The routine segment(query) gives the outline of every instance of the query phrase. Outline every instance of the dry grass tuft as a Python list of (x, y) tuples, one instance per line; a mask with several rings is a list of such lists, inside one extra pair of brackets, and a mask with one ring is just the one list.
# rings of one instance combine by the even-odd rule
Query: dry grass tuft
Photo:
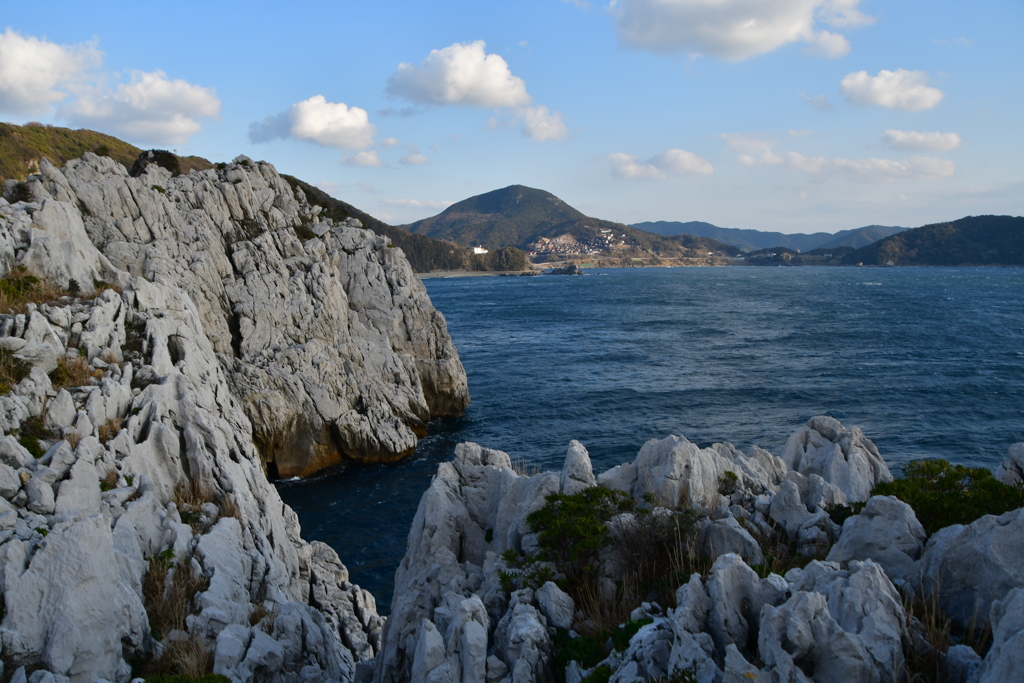
[(69, 431), (68, 433), (64, 434), (63, 438), (70, 446), (72, 450), (78, 449), (77, 448), (83, 438), (82, 435), (77, 432), (73, 431)]
[(118, 473), (116, 469), (110, 469), (100, 482), (100, 487), (101, 491), (109, 491), (114, 489), (117, 487), (118, 479)]
[(214, 655), (207, 647), (203, 638), (193, 635), (187, 640), (177, 640), (169, 642), (160, 660), (155, 660), (152, 664), (164, 669), (169, 674), (186, 677), (191, 680), (198, 679), (212, 672), (214, 664)]
[(99, 439), (102, 444), (105, 444), (115, 437), (120, 431), (124, 421), (120, 418), (112, 418), (98, 428), (98, 433)]
[(59, 390), (63, 388), (87, 386), (91, 378), (99, 378), (105, 375), (103, 371), (92, 367), (84, 357), (78, 356), (71, 358), (64, 356), (58, 360), (58, 366), (50, 375), (51, 381), (55, 390)]
[(904, 679), (909, 683), (947, 683), (949, 679), (943, 656), (950, 646), (959, 643), (967, 645), (984, 657), (991, 643), (991, 630), (977, 626), (977, 615), (966, 628), (959, 628), (939, 605), (936, 591), (930, 594), (918, 593), (903, 595), (903, 606), (909, 622), (911, 637), (904, 647)]
[(232, 517), (241, 522), (242, 520), (241, 512), (233, 495), (225, 494), (218, 503), (220, 517)]
[(539, 465), (529, 463), (523, 458), (518, 456), (512, 460), (512, 468), (515, 473), (521, 476), (533, 476), (542, 472), (543, 468)]
[(209, 578), (195, 570), (190, 557), (174, 563), (172, 551), (168, 550), (150, 559), (149, 568), (143, 582), (143, 597), (150, 620), (150, 626), (155, 638), (164, 638), (171, 630), (185, 630), (187, 616), (192, 613), (194, 597), (209, 588)]
[(16, 357), (10, 350), (4, 349), (0, 349), (0, 395), (8, 394), (19, 382), (29, 376), (31, 369), (31, 365), (23, 360)]
[(8, 272), (6, 277), (0, 279), (0, 312), (25, 313), (28, 303), (41, 304), (55, 302), (63, 296), (69, 295), (69, 291), (50, 282), (43, 281), (28, 272), (24, 266), (16, 266)]

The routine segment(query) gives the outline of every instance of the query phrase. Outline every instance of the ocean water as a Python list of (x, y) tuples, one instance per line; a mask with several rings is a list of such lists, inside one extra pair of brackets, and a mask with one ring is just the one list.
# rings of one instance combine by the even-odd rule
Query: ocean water
[(455, 445), (464, 440), (503, 450), (529, 464), (559, 470), (569, 441), (578, 438), (589, 450), (596, 472), (633, 459), (645, 441), (677, 433), (700, 445), (728, 440), (744, 450), (754, 443), (780, 455), (788, 435), (814, 415), (827, 414), (864, 429), (894, 470), (911, 459), (934, 457), (975, 466), (996, 467), (1012, 443), (1024, 440), (1024, 268), (699, 268), (595, 270), (583, 277), (489, 277), (425, 280), (435, 307), (443, 313), (468, 375), (472, 404), (462, 419), (435, 421), (412, 458), (397, 465), (342, 467), (306, 481), (278, 483), (280, 494), (298, 513), (305, 537), (330, 543), (350, 570), (352, 580), (375, 593), (381, 613), (389, 613), (394, 572), (404, 554), (407, 533), (419, 500), (439, 462), (451, 459)]

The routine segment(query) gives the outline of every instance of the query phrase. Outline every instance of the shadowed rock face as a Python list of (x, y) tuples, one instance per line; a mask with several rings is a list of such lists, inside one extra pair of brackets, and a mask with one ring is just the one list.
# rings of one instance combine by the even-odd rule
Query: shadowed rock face
[(175, 177), (155, 164), (133, 179), (114, 161), (89, 154), (60, 170), (44, 161), (37, 187), (67, 210), (45, 212), (48, 232), (67, 233), (66, 223), (78, 223), (102, 253), (101, 272), (80, 275), (79, 280), (138, 277), (182, 287), (196, 304), (204, 330), (228, 375), (229, 386), (253, 424), (253, 438), (270, 472), (283, 477), (304, 476), (347, 459), (369, 462), (393, 461), (412, 453), (430, 418), (460, 416), (469, 403), (466, 377), (441, 315), (432, 306), (426, 291), (400, 251), (350, 218), (341, 226), (317, 219), (320, 210), (282, 179), (271, 165), (240, 158), (224, 168)]

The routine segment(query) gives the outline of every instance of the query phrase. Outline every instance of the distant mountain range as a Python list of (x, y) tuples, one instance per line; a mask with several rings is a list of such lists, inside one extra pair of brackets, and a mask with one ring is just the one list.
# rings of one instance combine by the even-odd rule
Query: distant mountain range
[(683, 235), (669, 236), (658, 235), (619, 223), (588, 217), (549, 192), (520, 185), (515, 185), (469, 198), (449, 207), (440, 214), (402, 227), (414, 233), (451, 241), (464, 246), (481, 246), (490, 250), (511, 245), (525, 250), (542, 238), (555, 239), (568, 236), (580, 243), (592, 244), (613, 243), (611, 252), (618, 256), (694, 257), (707, 255), (732, 256), (739, 253), (739, 249), (704, 236)]
[(746, 251), (753, 251), (775, 247), (784, 247), (805, 252), (817, 249), (832, 249), (840, 247), (850, 247), (859, 248), (908, 229), (903, 227), (874, 225), (832, 233), (792, 234), (746, 229), (724, 228), (700, 221), (680, 222), (657, 221), (632, 224), (634, 228), (661, 235), (671, 235), (686, 234), (708, 237), (723, 243), (735, 246)]

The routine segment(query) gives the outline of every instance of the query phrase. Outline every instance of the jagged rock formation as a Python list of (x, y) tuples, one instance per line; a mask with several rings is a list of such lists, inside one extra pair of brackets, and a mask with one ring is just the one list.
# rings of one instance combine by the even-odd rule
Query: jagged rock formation
[[(670, 514), (666, 508), (697, 506), (709, 516), (695, 527), (696, 546), (712, 564), (705, 575), (695, 573), (676, 592), (676, 607), (665, 612), (655, 603), (643, 603), (630, 617), (651, 619), (621, 648), (590, 670), (573, 661), (565, 670), (566, 682), (578, 683), (602, 666), (616, 683), (652, 680), (686, 670), (700, 683), (765, 682), (901, 681), (906, 648), (917, 647), (920, 626), (905, 611), (899, 585), (909, 594), (931, 580), (939, 587), (938, 599), (959, 617), (955, 608), (991, 616), (995, 644), (985, 661), (963, 644), (940, 655), (950, 679), (996, 682), (1021, 663), (1019, 644), (1024, 636), (1024, 583), (1019, 511), (938, 532), (924, 549), (924, 532), (910, 507), (894, 498), (874, 497), (841, 527), (830, 519), (830, 507), (866, 497), (863, 487), (892, 478), (875, 446), (856, 428), (847, 429), (831, 418), (816, 417), (791, 437), (784, 460), (754, 446), (745, 455), (726, 442), (703, 449), (678, 436), (647, 442), (634, 460), (594, 476), (586, 450), (578, 441), (570, 444), (562, 473), (516, 474), (506, 453), (460, 443), (453, 462), (442, 464), (421, 502), (396, 579), (392, 616), (384, 627), (382, 650), (373, 663), (376, 683), (463, 681), (498, 683), (552, 680), (558, 629), (573, 636), (585, 615), (554, 583), (508, 591), (506, 550), (535, 554), (539, 539), (525, 519), (553, 493), (574, 493), (595, 485), (618, 490), (653, 507), (651, 515)], [(804, 554), (814, 555), (838, 539), (827, 560), (763, 578), (750, 567), (764, 561), (754, 536), (781, 533)], [(598, 583), (604, 601), (614, 601), (622, 563), (604, 553)], [(631, 533), (630, 514), (622, 514), (607, 523), (612, 534)], [(996, 559), (977, 562), (979, 554)]]
[[(304, 475), (347, 458), (366, 461), (394, 460), (410, 453), (432, 417), (461, 415), (469, 401), (465, 375), (440, 314), (431, 305), (423, 287), (398, 250), (390, 248), (386, 239), (358, 229), (358, 220), (341, 227), (318, 219), (319, 207), (312, 206), (269, 165), (244, 158), (218, 169), (176, 177), (153, 163), (137, 178), (129, 177), (119, 163), (89, 154), (59, 170), (44, 160), (40, 176), (29, 183), (40, 205), (29, 205), (14, 216), (30, 233), (27, 239), (55, 243), (50, 249), (35, 249), (21, 261), (41, 275), (62, 283), (73, 277), (90, 294), (94, 279), (124, 284), (133, 276), (181, 287), (195, 303), (203, 330), (226, 370), (232, 393), (240, 400), (254, 427), (253, 437), (262, 456), (281, 477)], [(75, 265), (88, 259), (55, 259), (53, 251), (65, 243), (79, 255), (92, 244), (103, 253), (90, 273)], [(68, 272), (56, 272), (54, 263), (69, 263)]]
[(1008, 451), (1008, 457), (1001, 463), (996, 472), (996, 478), (1004, 483), (1012, 485), (1024, 481), (1024, 442), (1011, 445)]
[(352, 681), (379, 649), (382, 623), (371, 595), (348, 581), (348, 571), (328, 545), (302, 541), (297, 518), (267, 481), (264, 459), (287, 475), (307, 472), (340, 458), (389, 459), (411, 449), (430, 416), (459, 413), (468, 401), (462, 369), (443, 322), (399, 252), (358, 226), (316, 221), (316, 212), (268, 166), (243, 159), (215, 171), (175, 177), (153, 164), (137, 179), (109, 159), (88, 155), (60, 170), (45, 162), (29, 183), (35, 202), (0, 203), (0, 276), (17, 266), (61, 286), (77, 284), (81, 294), (0, 316), (0, 348), (6, 361), (26, 368), (0, 400), (0, 580), (4, 609), (0, 630), (0, 672), (31, 680), (128, 682), (134, 665), (217, 672), (239, 681)]

